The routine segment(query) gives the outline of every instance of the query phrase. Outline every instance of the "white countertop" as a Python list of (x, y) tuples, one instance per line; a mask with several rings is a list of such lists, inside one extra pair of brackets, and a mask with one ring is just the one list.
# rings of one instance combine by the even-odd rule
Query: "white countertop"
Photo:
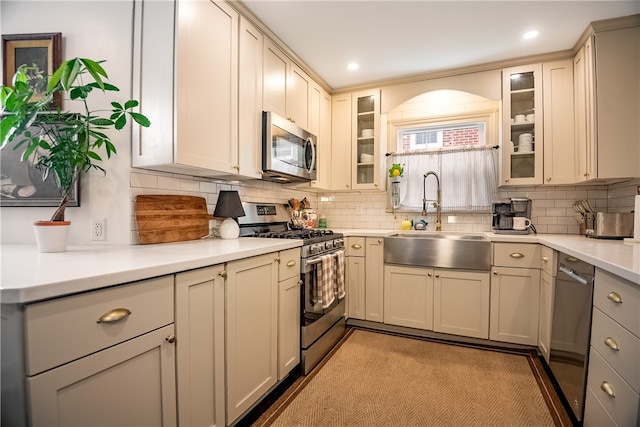
[[(483, 233), (473, 232), (445, 232), (449, 234), (469, 234), (476, 235), (481, 234), (487, 237), (491, 242), (539, 243), (576, 257), (597, 267), (608, 271), (640, 286), (640, 243), (632, 243), (621, 240), (610, 240), (589, 238), (584, 236), (558, 234), (520, 235), (498, 234), (487, 232)], [(375, 230), (371, 229), (350, 229), (348, 230), (333, 230), (347, 236), (376, 237), (387, 237), (398, 233), (427, 234), (438, 233), (430, 231)]]
[[(27, 303), (62, 296), (213, 265), (301, 246), (302, 240), (245, 238), (234, 240), (211, 239), (196, 241), (150, 245), (104, 246), (70, 247), (66, 253), (38, 253), (34, 245), (1, 245), (0, 299), (1, 303)], [(640, 286), (640, 244), (624, 242), (619, 240), (600, 240), (574, 235), (509, 235), (489, 233), (456, 233), (461, 234), (482, 234), (494, 242), (517, 242), (540, 243), (574, 256), (628, 280)], [(398, 230), (351, 229), (347, 230), (334, 230), (347, 236), (384, 237), (396, 234)], [(434, 233), (420, 231), (412, 233)]]
[(96, 246), (69, 247), (67, 252), (55, 253), (39, 253), (34, 245), (1, 245), (0, 299), (1, 303), (23, 303), (36, 301), (179, 272), (213, 265), (301, 246), (302, 240), (248, 238), (242, 238), (233, 240), (213, 239), (150, 245)]

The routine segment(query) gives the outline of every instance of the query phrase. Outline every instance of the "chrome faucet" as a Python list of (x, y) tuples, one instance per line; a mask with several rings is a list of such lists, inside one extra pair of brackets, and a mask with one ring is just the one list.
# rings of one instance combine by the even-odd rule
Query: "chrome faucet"
[[(427, 211), (427, 202), (433, 202), (433, 205), (436, 209), (436, 231), (441, 231), (442, 224), (441, 221), (441, 195), (440, 180), (437, 174), (433, 171), (430, 171), (424, 174), (423, 183), (423, 204), (422, 215), (426, 217)], [(433, 175), (437, 182), (437, 200), (426, 200), (426, 179), (429, 175)]]

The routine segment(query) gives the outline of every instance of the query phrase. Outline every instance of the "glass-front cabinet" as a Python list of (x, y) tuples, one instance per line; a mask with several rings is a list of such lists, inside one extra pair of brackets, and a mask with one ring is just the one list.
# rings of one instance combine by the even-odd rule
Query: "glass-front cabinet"
[(380, 140), (379, 136), (380, 106), (380, 90), (365, 91), (352, 94), (352, 111), (354, 115), (354, 121), (352, 125), (352, 185), (354, 189), (383, 189), (384, 183), (380, 176), (381, 166)]
[(543, 160), (542, 95), (542, 64), (537, 64), (528, 66), (503, 69), (503, 117), (502, 172), (501, 185), (519, 185), (542, 184)]

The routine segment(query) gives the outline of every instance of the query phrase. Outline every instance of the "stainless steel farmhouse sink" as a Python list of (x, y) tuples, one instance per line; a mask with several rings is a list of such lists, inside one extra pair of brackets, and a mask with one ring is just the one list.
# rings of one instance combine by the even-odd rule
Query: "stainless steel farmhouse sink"
[(394, 264), (426, 267), (489, 271), (491, 260), (491, 243), (484, 235), (437, 233), (430, 233), (426, 234), (399, 234), (387, 237), (384, 241), (384, 264)]

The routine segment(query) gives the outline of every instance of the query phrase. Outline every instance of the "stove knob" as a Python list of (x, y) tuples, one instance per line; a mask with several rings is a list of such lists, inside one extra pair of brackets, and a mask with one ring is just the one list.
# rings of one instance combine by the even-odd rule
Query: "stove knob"
[(319, 252), (320, 249), (319, 248), (317, 244), (314, 244), (309, 246), (309, 250), (310, 254), (314, 254)]
[(327, 250), (331, 250), (333, 247), (333, 243), (331, 241), (327, 241), (326, 243), (325, 241), (325, 249)]

